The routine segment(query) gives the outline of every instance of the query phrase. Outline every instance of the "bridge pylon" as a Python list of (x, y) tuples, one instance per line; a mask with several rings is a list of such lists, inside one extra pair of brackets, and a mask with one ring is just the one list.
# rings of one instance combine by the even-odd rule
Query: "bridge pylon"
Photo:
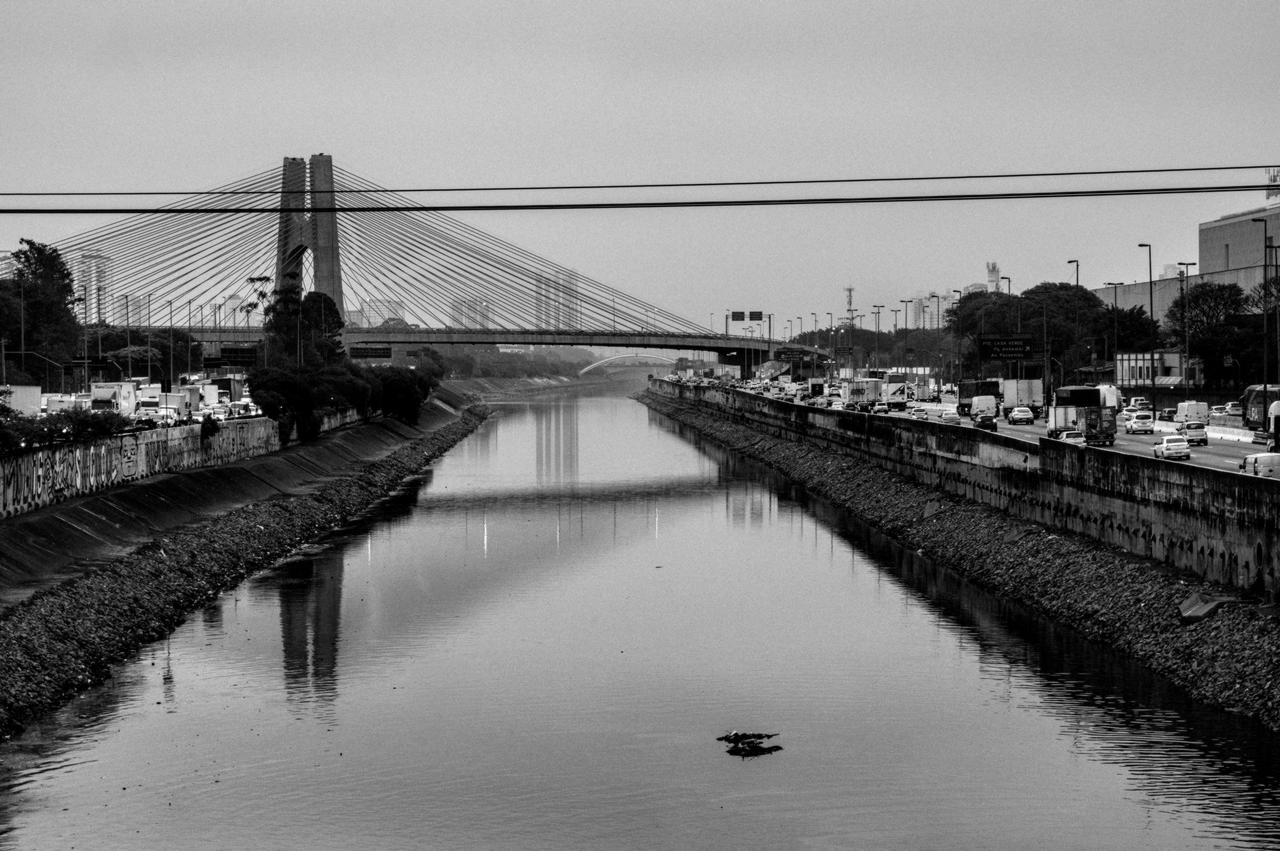
[(312, 253), (314, 290), (330, 297), (345, 320), (336, 214), (332, 158), (324, 154), (315, 154), (307, 160), (285, 157), (282, 172), (275, 286), (278, 290), (296, 280), (300, 286), (304, 258), (307, 251)]

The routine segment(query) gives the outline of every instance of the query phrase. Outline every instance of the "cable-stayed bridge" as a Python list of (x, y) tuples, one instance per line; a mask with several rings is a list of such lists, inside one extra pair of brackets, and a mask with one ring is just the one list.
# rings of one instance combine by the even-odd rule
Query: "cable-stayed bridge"
[(296, 285), (331, 297), (345, 320), (344, 343), (354, 356), (413, 346), (475, 343), (669, 349), (716, 352), (726, 362), (760, 362), (779, 344), (762, 336), (721, 334), (440, 213), (421, 210), (422, 204), (334, 166), (330, 156), (319, 154), (306, 159), (286, 158), (281, 166), (144, 213), (133, 215), (56, 243), (75, 276), (83, 322), (142, 328), (185, 327), (211, 347), (249, 345), (261, 338), (263, 310), (273, 288)]

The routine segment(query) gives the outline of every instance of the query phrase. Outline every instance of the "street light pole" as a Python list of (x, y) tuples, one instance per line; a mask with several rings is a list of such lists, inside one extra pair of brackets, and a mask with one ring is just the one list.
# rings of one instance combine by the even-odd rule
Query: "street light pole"
[[(1147, 249), (1148, 255), (1149, 289), (1149, 318), (1155, 323), (1154, 310), (1152, 256), (1152, 246), (1147, 243), (1139, 243), (1138, 247)], [(1155, 349), (1158, 338), (1159, 327), (1157, 322), (1157, 339), (1152, 341), (1151, 350), (1149, 360), (1151, 384), (1152, 391), (1150, 401), (1154, 408), (1156, 404), (1155, 396), (1157, 383), (1155, 372)]]
[(1075, 269), (1075, 284), (1078, 288), (1079, 284), (1079, 261), (1074, 259), (1067, 260), (1068, 264), (1074, 265)]
[(1007, 283), (1007, 293), (1011, 295), (1012, 291), (1011, 278), (1007, 276), (1001, 276), (1000, 280)]
[[(956, 369), (956, 377), (957, 386), (963, 375), (961, 346), (962, 326), (962, 321), (960, 317), (959, 303), (963, 296), (962, 290), (954, 289), (951, 291), (957, 295), (956, 309), (957, 323), (957, 331), (955, 337)], [(979, 373), (978, 378), (981, 378), (981, 368), (979, 368)]]
[(1182, 318), (1184, 329), (1183, 339), (1184, 401), (1189, 400), (1189, 383), (1190, 373), (1189, 350), (1189, 334), (1188, 309), (1185, 287), (1186, 281), (1189, 274), (1189, 267), (1198, 265), (1196, 261), (1179, 261), (1177, 265), (1184, 267), (1180, 272), (1180, 292), (1182, 303)]
[(1252, 218), (1251, 222), (1262, 224), (1264, 236), (1263, 247), (1263, 262), (1262, 285), (1260, 289), (1262, 300), (1262, 333), (1263, 347), (1262, 351), (1263, 383), (1261, 417), (1264, 430), (1270, 433), (1271, 429), (1269, 420), (1268, 391), (1269, 369), (1269, 347), (1267, 323), (1269, 308), (1267, 267), (1268, 241), (1268, 221), (1264, 218)]
[(878, 355), (880, 326), (880, 313), (884, 306), (882, 305), (873, 305), (873, 314), (875, 322), (874, 359), (875, 368), (879, 369)]
[(1113, 341), (1112, 358), (1116, 373), (1115, 377), (1118, 379), (1118, 306), (1117, 299), (1118, 287), (1125, 284), (1122, 282), (1105, 282), (1104, 286), (1113, 287)]
[(900, 302), (903, 306), (904, 330), (909, 330), (909, 316), (908, 305), (912, 303), (910, 299), (901, 299)]
[(894, 332), (895, 338), (898, 328), (898, 314), (902, 312), (902, 309), (892, 309), (889, 311), (893, 314), (894, 320)]

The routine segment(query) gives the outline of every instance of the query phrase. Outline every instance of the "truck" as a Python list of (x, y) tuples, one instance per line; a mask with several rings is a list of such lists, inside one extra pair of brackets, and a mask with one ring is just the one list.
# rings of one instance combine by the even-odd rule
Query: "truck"
[(114, 382), (92, 383), (90, 390), (90, 409), (95, 412), (104, 411), (111, 411), (130, 418), (138, 408), (138, 397), (135, 384), (131, 380), (122, 382)]
[(1178, 403), (1174, 417), (1174, 422), (1181, 423), (1191, 421), (1203, 423), (1209, 423), (1209, 407), (1208, 403), (1191, 400)]
[(1026, 407), (1030, 409), (1034, 417), (1038, 419), (1044, 416), (1045, 403), (1043, 381), (1039, 379), (1022, 380), (1018, 379), (1005, 379), (1002, 383), (1002, 401), (1003, 411), (1005, 415), (1015, 407)]
[(1086, 444), (1110, 446), (1114, 444), (1116, 432), (1116, 410), (1106, 403), (1105, 392), (1096, 386), (1068, 386), (1057, 389), (1054, 394), (1054, 404), (1049, 410), (1047, 418), (1047, 436), (1055, 440), (1065, 431), (1077, 430), (1084, 434)]
[(4, 385), (0, 390), (0, 405), (6, 405), (14, 411), (32, 417), (38, 416), (41, 412), (42, 404), (42, 394), (40, 385)]
[(848, 383), (849, 390), (846, 399), (846, 408), (853, 407), (862, 411), (869, 411), (874, 404), (883, 400), (883, 379), (877, 378), (853, 378)]
[(883, 394), (882, 399), (892, 411), (905, 411), (909, 403), (915, 400), (915, 386), (913, 378), (906, 373), (896, 372), (888, 372), (884, 377)]
[(962, 417), (969, 416), (973, 398), (977, 396), (995, 396), (998, 402), (1002, 395), (1001, 381), (997, 379), (960, 380), (957, 390), (957, 413)]

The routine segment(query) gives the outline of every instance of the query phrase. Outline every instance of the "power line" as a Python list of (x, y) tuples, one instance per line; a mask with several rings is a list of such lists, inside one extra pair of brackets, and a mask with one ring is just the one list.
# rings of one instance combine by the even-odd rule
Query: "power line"
[[(333, 190), (334, 194), (458, 192), (556, 191), (561, 190), (696, 188), (743, 186), (778, 186), (969, 180), (988, 180), (1120, 175), (1191, 173), (1196, 172), (1266, 169), (1277, 167), (1273, 164), (1241, 165), (1032, 172), (980, 173), (894, 177), (826, 178), (800, 179), (639, 183), (572, 184), (409, 188), (397, 189), (346, 188)], [(297, 194), (306, 194), (309, 190), (287, 193), (276, 190), (223, 190), (199, 191), (154, 190), (114, 191), (0, 191), (0, 197), (74, 197), (230, 195), (235, 196)]]
[(1240, 192), (1274, 189), (1275, 184), (1237, 184), (1231, 185), (1078, 190), (1032, 190), (1016, 192), (929, 194), (851, 197), (815, 197), (775, 199), (701, 200), (641, 202), (551, 202), (543, 203), (426, 205), (405, 204), (346, 207), (310, 207), (303, 210), (273, 206), (249, 207), (189, 207), (169, 206), (154, 208), (113, 207), (49, 208), (0, 207), (0, 215), (128, 215), (217, 213), (222, 214), (249, 214), (291, 212), (326, 213), (416, 212), (423, 213), (630, 209), (666, 209), (681, 208), (834, 205), (1070, 198), (1144, 196)]

